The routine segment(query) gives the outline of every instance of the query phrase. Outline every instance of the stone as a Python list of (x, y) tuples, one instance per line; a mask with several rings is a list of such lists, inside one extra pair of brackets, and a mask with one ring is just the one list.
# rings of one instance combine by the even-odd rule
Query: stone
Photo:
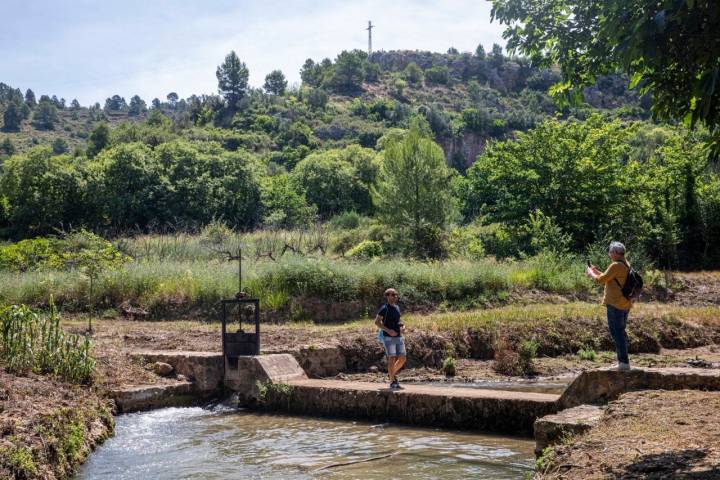
[(188, 380), (186, 376), (181, 374), (178, 374), (176, 377), (177, 380), (180, 381), (188, 381)]
[(581, 405), (576, 407), (564, 410), (554, 414), (544, 416), (536, 420), (534, 424), (534, 434), (536, 442), (535, 452), (539, 456), (545, 448), (561, 441), (565, 436), (570, 435), (575, 436), (583, 434), (598, 424), (603, 413), (603, 408), (595, 405)]
[(176, 373), (184, 376), (194, 382), (196, 390), (207, 395), (214, 395), (222, 389), (223, 381), (223, 357), (221, 352), (167, 351), (160, 350), (158, 351), (137, 351), (130, 354), (131, 358), (141, 363), (156, 362), (163, 362), (171, 365)]
[(164, 362), (160, 362), (156, 361), (150, 365), (151, 370), (156, 374), (163, 377), (168, 376), (173, 372), (174, 368), (169, 364)]
[(560, 397), (560, 409), (569, 408), (584, 404), (600, 404), (615, 400), (623, 393), (634, 390), (677, 390), (688, 389), (693, 390), (720, 391), (720, 371), (712, 369), (688, 368), (633, 368), (629, 371), (620, 371), (610, 368), (602, 368), (584, 372), (575, 379)]
[(237, 393), (239, 405), (252, 405), (257, 402), (260, 396), (260, 387), (270, 384), (284, 383), (291, 380), (301, 380), (309, 378), (291, 354), (271, 354), (255, 356), (241, 356), (236, 359), (226, 359), (224, 384), (227, 389)]
[(376, 366), (372, 366), (370, 367), (369, 368), (369, 372), (374, 374), (379, 373), (379, 368)]
[(202, 400), (195, 394), (193, 384), (189, 382), (175, 382), (175, 383), (164, 385), (143, 385), (117, 389), (109, 392), (110, 397), (114, 399), (118, 413), (126, 413), (170, 406), (187, 406), (197, 404)]
[(330, 377), (347, 370), (347, 364), (345, 356), (342, 351), (338, 346), (306, 346), (292, 353), (310, 378)]

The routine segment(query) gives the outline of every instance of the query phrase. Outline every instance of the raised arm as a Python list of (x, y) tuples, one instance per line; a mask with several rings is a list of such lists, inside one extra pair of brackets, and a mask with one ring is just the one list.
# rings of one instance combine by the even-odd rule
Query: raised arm
[(620, 267), (618, 263), (613, 263), (607, 268), (605, 272), (601, 273), (597, 270), (593, 271), (590, 275), (598, 284), (604, 284), (610, 282), (618, 276)]

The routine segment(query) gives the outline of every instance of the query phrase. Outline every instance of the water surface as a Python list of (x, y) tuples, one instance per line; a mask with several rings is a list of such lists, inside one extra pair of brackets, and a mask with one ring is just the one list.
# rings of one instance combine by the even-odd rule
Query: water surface
[[(149, 412), (123, 415), (117, 418), (116, 435), (93, 453), (76, 478), (81, 479), (349, 479), (450, 479), (469, 478), (522, 479), (525, 473), (532, 469), (534, 442), (530, 439), (455, 432), (392, 425), (267, 414), (217, 408), (213, 410), (198, 408), (168, 408)], [(369, 461), (365, 460), (392, 453), (389, 457)], [(364, 461), (349, 465), (337, 464)]]

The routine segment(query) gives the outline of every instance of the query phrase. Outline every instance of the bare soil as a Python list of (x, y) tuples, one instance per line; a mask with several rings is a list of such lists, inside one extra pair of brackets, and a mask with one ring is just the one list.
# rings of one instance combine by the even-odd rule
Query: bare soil
[(562, 479), (572, 480), (607, 479), (720, 479), (720, 423), (717, 418), (720, 407), (720, 392), (683, 391), (648, 391), (628, 393), (609, 405), (599, 425), (569, 444), (556, 447), (543, 459), (544, 467), (535, 475), (537, 480)]
[(674, 281), (678, 285), (670, 285), (670, 291), (669, 300), (674, 303), (682, 305), (703, 306), (720, 305), (720, 272), (687, 272), (674, 274)]
[[(94, 320), (93, 325), (94, 354), (97, 360), (95, 383), (100, 388), (114, 388), (122, 386), (170, 382), (130, 359), (128, 353), (141, 350), (221, 351), (220, 328), (219, 324), (188, 321), (166, 322), (140, 322), (114, 319), (110, 320)], [(371, 325), (342, 327), (315, 326), (262, 325), (262, 348), (264, 353), (296, 351), (306, 347), (341, 346), (352, 355), (360, 356), (380, 348), (375, 338), (375, 329)], [(484, 379), (510, 381), (519, 379), (501, 374), (493, 370), (493, 360), (456, 359), (456, 377), (448, 379), (439, 367), (446, 353), (444, 347), (448, 345), (448, 335), (437, 332), (411, 332), (412, 344), (419, 352), (414, 352), (414, 363), (400, 375), (410, 381), (445, 381), (468, 382)], [(662, 349), (657, 353), (642, 353), (630, 355), (633, 365), (649, 367), (689, 366), (720, 368), (720, 347), (712, 344), (690, 349)], [(573, 353), (554, 357), (547, 356), (534, 359), (534, 376), (547, 379), (573, 377), (584, 370), (606, 366), (616, 362), (613, 351), (600, 351), (594, 360), (583, 360)], [(364, 361), (356, 361), (362, 371), (342, 374), (342, 378), (369, 381), (385, 381), (382, 364), (375, 361), (377, 356), (375, 351)], [(65, 322), (66, 329), (78, 333), (84, 332), (86, 325), (80, 319)], [(377, 372), (367, 371), (367, 364), (380, 366)]]

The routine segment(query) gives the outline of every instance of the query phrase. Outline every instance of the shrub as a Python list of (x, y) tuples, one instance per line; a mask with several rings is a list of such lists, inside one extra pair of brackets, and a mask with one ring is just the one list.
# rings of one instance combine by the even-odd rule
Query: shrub
[(493, 367), (495, 371), (504, 375), (513, 376), (520, 376), (534, 374), (534, 368), (533, 361), (536, 356), (539, 345), (535, 340), (527, 340), (522, 342), (516, 350), (506, 338), (500, 338), (495, 343), (493, 347), (495, 353)]
[(577, 355), (581, 360), (595, 361), (597, 358), (597, 354), (595, 350), (590, 346), (586, 346), (579, 349)]
[(50, 269), (63, 270), (81, 269), (91, 263), (104, 268), (115, 267), (127, 260), (110, 242), (90, 232), (80, 230), (66, 235), (63, 239), (53, 237), (24, 240), (7, 246), (0, 246), (0, 269), (22, 272), (32, 270)]
[(454, 377), (456, 373), (456, 365), (455, 360), (452, 356), (448, 356), (443, 360), (442, 369), (445, 375), (449, 377)]
[(329, 220), (329, 222), (332, 227), (345, 230), (354, 229), (358, 227), (360, 223), (360, 215), (353, 211), (348, 211), (336, 215)]
[(449, 72), (447, 67), (441, 66), (433, 66), (425, 71), (425, 78), (428, 83), (433, 84), (441, 84), (446, 85), (449, 81)]
[(218, 220), (213, 220), (202, 229), (200, 243), (212, 246), (218, 246), (226, 243), (233, 234), (232, 230), (223, 222)]
[(537, 356), (539, 345), (537, 341), (533, 339), (523, 341), (520, 345), (519, 350), (519, 354), (522, 361), (527, 365), (531, 365), (533, 361)]
[(346, 252), (345, 256), (352, 258), (370, 258), (380, 256), (384, 253), (382, 245), (380, 242), (369, 240), (365, 240), (360, 243)]

